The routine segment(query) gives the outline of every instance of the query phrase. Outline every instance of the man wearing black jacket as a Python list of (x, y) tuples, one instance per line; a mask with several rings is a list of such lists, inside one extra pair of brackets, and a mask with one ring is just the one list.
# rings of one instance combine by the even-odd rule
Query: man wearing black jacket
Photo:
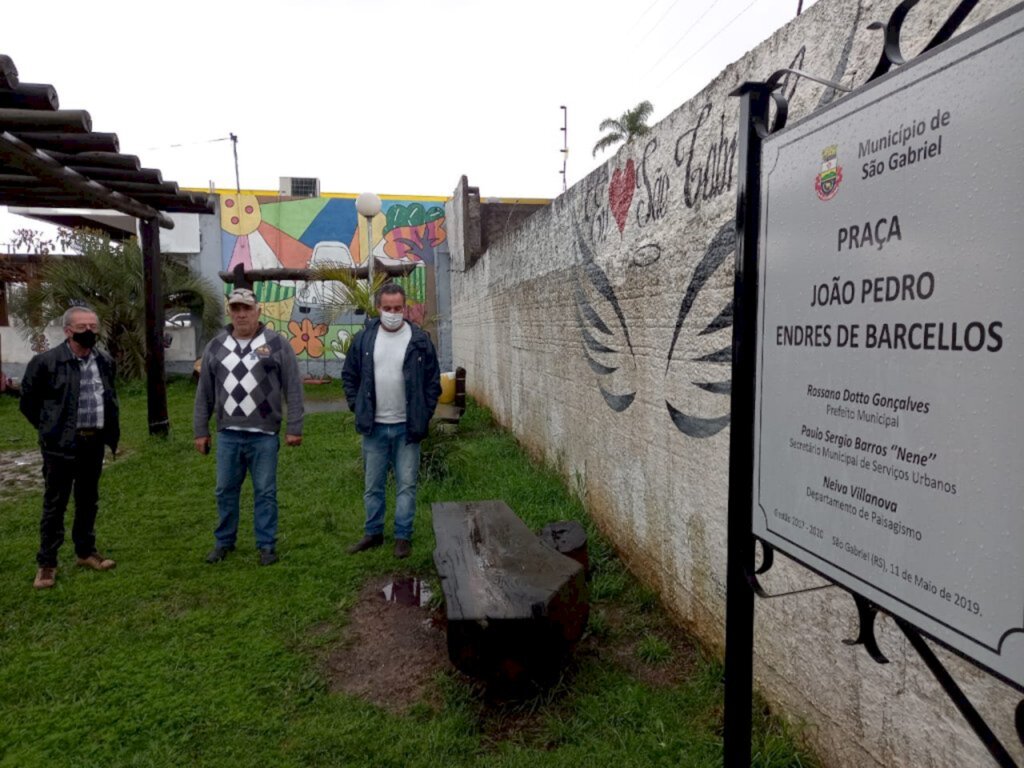
[(436, 352), (428, 334), (404, 317), (405, 293), (401, 286), (391, 283), (383, 286), (375, 298), (380, 318), (372, 321), (355, 336), (346, 356), (342, 373), (342, 380), (350, 410), (354, 413), (356, 429), (363, 436), (365, 528), (363, 539), (348, 549), (352, 554), (382, 546), (385, 515), (385, 483), (389, 467), (393, 469), (397, 487), (395, 517), (395, 557), (404, 558), (410, 555), (416, 500), (416, 490), (420, 458), (419, 443), (425, 436), (441, 391), (439, 370)]
[(115, 389), (115, 365), (110, 356), (94, 348), (98, 339), (99, 323), (96, 314), (86, 307), (71, 307), (63, 315), (65, 342), (51, 350), (35, 355), (28, 364), (21, 386), (20, 410), (38, 431), (43, 460), (44, 490), (40, 531), (40, 548), (37, 554), (38, 569), (34, 584), (37, 589), (52, 588), (55, 583), (58, 551), (64, 540), (64, 516), (70, 496), (74, 491), (75, 515), (72, 534), (78, 565), (100, 571), (111, 570), (117, 564), (97, 551), (94, 527), (98, 509), (98, 489), (105, 445), (115, 454), (119, 437), (119, 407)]

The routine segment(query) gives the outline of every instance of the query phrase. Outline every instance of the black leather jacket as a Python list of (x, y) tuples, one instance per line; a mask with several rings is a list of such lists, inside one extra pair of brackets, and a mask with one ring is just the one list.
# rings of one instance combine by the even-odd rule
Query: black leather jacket
[[(428, 334), (413, 323), (409, 323), (412, 333), (403, 362), (406, 403), (406, 442), (411, 443), (419, 442), (427, 435), (429, 424), (441, 392), (439, 366), (435, 349)], [(375, 385), (373, 355), (375, 342), (380, 326), (380, 319), (374, 319), (355, 336), (346, 356), (342, 372), (342, 380), (349, 408), (354, 413), (356, 430), (362, 434), (370, 434), (373, 428), (375, 412)]]
[[(66, 342), (35, 356), (28, 363), (21, 385), (20, 409), (31, 424), (38, 430), (40, 446), (44, 452), (69, 454), (75, 446), (80, 380), (80, 365)], [(103, 441), (115, 454), (119, 440), (119, 406), (115, 388), (115, 364), (107, 354), (96, 350), (98, 368), (103, 386), (104, 413)]]

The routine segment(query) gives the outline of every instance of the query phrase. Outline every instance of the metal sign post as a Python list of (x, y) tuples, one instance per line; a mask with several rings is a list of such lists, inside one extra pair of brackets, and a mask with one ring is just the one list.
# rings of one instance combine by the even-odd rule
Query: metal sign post
[(728, 524), (724, 727), (724, 764), (726, 768), (748, 768), (751, 758), (752, 663), (754, 616), (754, 592), (748, 580), (754, 566), (754, 542), (750, 523), (754, 446), (754, 413), (758, 269), (757, 264), (757, 239), (760, 228), (760, 168), (761, 146), (769, 111), (770, 89), (766, 83), (748, 83), (733, 94), (740, 96), (739, 167), (737, 194), (737, 230), (735, 263), (729, 491)]

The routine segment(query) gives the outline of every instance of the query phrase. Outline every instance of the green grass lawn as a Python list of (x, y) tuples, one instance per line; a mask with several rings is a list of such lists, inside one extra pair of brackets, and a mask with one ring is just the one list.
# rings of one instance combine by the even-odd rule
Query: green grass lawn
[[(204, 565), (215, 522), (214, 458), (194, 452), (191, 434), (192, 382), (178, 379), (168, 387), (172, 433), (167, 440), (147, 437), (145, 391), (138, 385), (122, 386), (122, 456), (105, 466), (97, 531), (100, 550), (119, 562), (113, 573), (88, 572), (74, 567), (69, 527), (55, 590), (32, 590), (40, 503), (39, 491), (0, 491), (0, 766), (452, 766), (715, 766), (721, 764), (721, 667), (695, 650), (668, 621), (654, 598), (632, 580), (556, 475), (531, 463), (510, 435), (492, 425), (488, 412), (472, 405), (454, 438), (439, 441), (432, 452), (431, 477), (421, 483), (413, 557), (397, 566), (388, 547), (354, 558), (343, 549), (362, 534), (360, 445), (348, 413), (307, 416), (304, 444), (298, 449), (282, 449), (279, 471), (280, 564), (258, 568), (251, 531), (251, 489), (243, 493), (239, 548), (224, 564)], [(365, 583), (398, 572), (433, 579), (431, 501), (502, 498), (535, 530), (551, 520), (578, 519), (588, 528), (593, 569), (590, 645), (630, 648), (629, 638), (638, 638), (630, 663), (618, 663), (611, 655), (584, 653), (556, 689), (515, 705), (492, 702), (472, 683), (449, 667), (438, 672), (429, 701), (398, 715), (329, 688), (322, 659), (328, 645), (336, 644)], [(755, 740), (757, 766), (815, 766), (784, 728), (757, 708)], [(11, 397), (0, 397), (0, 451), (28, 451), (36, 438)], [(495, 722), (526, 712), (531, 728), (502, 730)], [(341, 394), (336, 383), (309, 388), (316, 400)], [(686, 668), (671, 685), (656, 682), (660, 670)]]

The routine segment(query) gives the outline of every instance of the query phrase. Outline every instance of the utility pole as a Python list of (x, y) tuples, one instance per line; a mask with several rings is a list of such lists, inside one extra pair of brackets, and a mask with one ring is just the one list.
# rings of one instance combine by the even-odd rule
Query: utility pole
[(238, 138), (236, 134), (232, 133), (229, 133), (229, 137), (233, 145), (234, 162), (236, 181), (236, 193), (240, 195), (240, 184), (239, 169), (237, 147)]
[(567, 107), (562, 104), (561, 109), (563, 113), (563, 127), (560, 129), (563, 133), (563, 148), (560, 150), (563, 155), (563, 166), (560, 172), (563, 177), (563, 193), (567, 191), (567, 159), (568, 153), (567, 130)]

